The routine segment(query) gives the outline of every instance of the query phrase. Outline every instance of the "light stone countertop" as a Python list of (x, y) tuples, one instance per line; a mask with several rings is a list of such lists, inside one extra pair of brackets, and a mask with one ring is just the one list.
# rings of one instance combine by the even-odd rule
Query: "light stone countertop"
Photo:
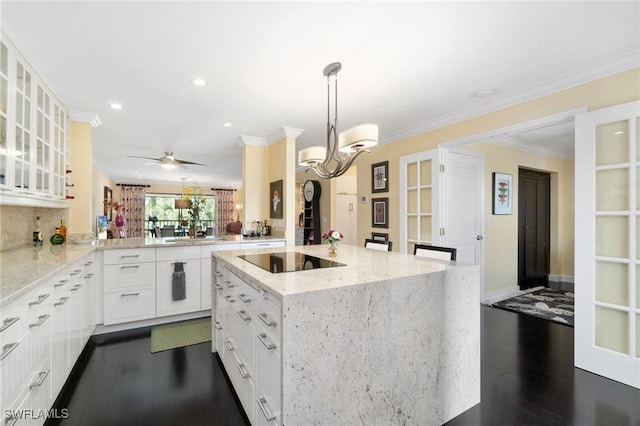
[(75, 244), (69, 241), (61, 245), (52, 245), (46, 241), (43, 246), (38, 247), (28, 246), (0, 252), (0, 308), (33, 289), (45, 283), (66, 267), (94, 250), (193, 246), (208, 245), (218, 245), (267, 241), (285, 241), (284, 238), (272, 237), (244, 238), (240, 235), (229, 235), (222, 237), (212, 237), (192, 239), (188, 238), (139, 238), (104, 240), (96, 240), (91, 243)]
[[(432, 273), (469, 265), (423, 258), (394, 252), (379, 251), (351, 245), (340, 245), (337, 257), (332, 258), (328, 256), (328, 244), (281, 248), (257, 249), (250, 251), (232, 251), (212, 252), (213, 256), (225, 262), (229, 269), (243, 279), (253, 283), (273, 295), (280, 300), (289, 295), (383, 281)], [(292, 254), (298, 252), (346, 264), (345, 266), (281, 273), (271, 273), (237, 256), (241, 254), (256, 253), (276, 253), (287, 252)]]

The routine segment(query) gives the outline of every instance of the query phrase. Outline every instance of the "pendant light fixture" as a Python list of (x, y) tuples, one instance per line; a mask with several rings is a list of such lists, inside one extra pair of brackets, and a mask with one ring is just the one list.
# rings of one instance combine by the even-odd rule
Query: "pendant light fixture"
[[(337, 75), (342, 66), (339, 62), (328, 64), (322, 72), (327, 78), (327, 126), (326, 147), (314, 146), (303, 149), (299, 152), (298, 164), (312, 170), (321, 178), (333, 178), (343, 175), (350, 167), (358, 156), (363, 152), (369, 152), (370, 147), (377, 145), (378, 141), (378, 125), (369, 123), (359, 125), (346, 130), (338, 135), (337, 128), (337, 96), (338, 92), (337, 85)], [(331, 84), (333, 80), (334, 86), (334, 116), (333, 123), (331, 123)]]

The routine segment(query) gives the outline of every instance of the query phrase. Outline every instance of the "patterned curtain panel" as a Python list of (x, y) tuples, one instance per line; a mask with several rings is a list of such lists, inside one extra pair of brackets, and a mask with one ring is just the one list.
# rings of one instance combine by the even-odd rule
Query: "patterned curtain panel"
[(233, 215), (234, 204), (233, 203), (233, 194), (234, 190), (217, 189), (214, 192), (216, 207), (216, 226), (217, 232), (221, 233), (224, 232), (226, 225), (234, 220)]
[(145, 186), (126, 186), (122, 188), (122, 201), (124, 205), (125, 230), (124, 235), (126, 238), (141, 237), (145, 236), (144, 222), (145, 206)]

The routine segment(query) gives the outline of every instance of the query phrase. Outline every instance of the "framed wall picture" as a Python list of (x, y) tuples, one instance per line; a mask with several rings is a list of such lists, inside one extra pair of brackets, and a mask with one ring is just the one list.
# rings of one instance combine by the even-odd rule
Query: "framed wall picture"
[(504, 173), (494, 172), (492, 180), (493, 184), (493, 194), (492, 213), (495, 215), (512, 215), (513, 193), (513, 188), (512, 175)]
[(388, 179), (388, 160), (383, 162), (377, 163), (372, 164), (371, 168), (372, 178), (372, 192), (375, 193), (384, 192), (388, 192), (389, 188)]
[(283, 180), (279, 180), (271, 183), (270, 184), (269, 204), (270, 218), (283, 218), (283, 201), (284, 197), (283, 190)]
[(372, 198), (372, 227), (388, 228), (388, 198)]
[(112, 196), (112, 190), (110, 187), (104, 186), (103, 190), (104, 194), (103, 211), (103, 215), (107, 217), (107, 221), (110, 222), (112, 219), (112, 210), (111, 206)]
[(388, 233), (382, 233), (372, 232), (371, 235), (371, 239), (375, 241), (386, 242), (388, 241)]

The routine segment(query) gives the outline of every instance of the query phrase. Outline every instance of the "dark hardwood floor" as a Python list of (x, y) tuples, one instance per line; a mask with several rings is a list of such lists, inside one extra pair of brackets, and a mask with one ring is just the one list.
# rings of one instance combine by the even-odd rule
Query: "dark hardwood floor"
[[(573, 328), (532, 317), (482, 306), (482, 402), (451, 421), (447, 425), (640, 425), (640, 391), (573, 367)], [(209, 342), (151, 355), (149, 335), (137, 335), (121, 341), (95, 340), (95, 347), (88, 354), (84, 368), (78, 368), (75, 377), (70, 379), (57, 403), (57, 409), (68, 408), (69, 418), (58, 423), (65, 425), (244, 425), (248, 424), (216, 356), (211, 354)]]

